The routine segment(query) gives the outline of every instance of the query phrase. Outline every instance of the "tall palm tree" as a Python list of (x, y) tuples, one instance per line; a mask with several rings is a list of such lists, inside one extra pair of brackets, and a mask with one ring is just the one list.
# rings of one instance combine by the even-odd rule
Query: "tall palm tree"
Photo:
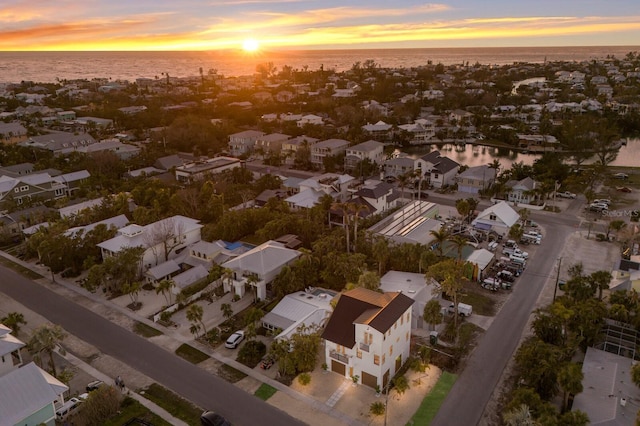
[(450, 232), (445, 228), (441, 228), (438, 230), (434, 230), (430, 231), (430, 235), (435, 238), (433, 239), (437, 244), (438, 249), (439, 257), (443, 257), (443, 252), (444, 246), (443, 248), (444, 243), (448, 240), (450, 236)]
[(26, 325), (27, 323), (22, 313), (14, 312), (9, 312), (6, 316), (1, 319), (0, 318), (0, 322), (11, 329), (11, 333), (14, 337), (18, 337), (21, 325)]
[(350, 203), (344, 202), (337, 202), (332, 204), (331, 208), (334, 209), (340, 210), (342, 213), (343, 226), (345, 230), (346, 238), (346, 250), (349, 254), (350, 246), (350, 238), (349, 223), (349, 219)]
[(34, 360), (42, 366), (42, 354), (43, 352), (47, 354), (49, 359), (49, 365), (52, 376), (57, 377), (57, 372), (53, 355), (56, 348), (58, 348), (61, 354), (65, 354), (65, 350), (59, 344), (66, 338), (66, 334), (60, 325), (43, 325), (35, 329), (27, 345), (29, 351), (33, 356)]
[(353, 214), (354, 226), (354, 253), (357, 247), (358, 231), (358, 223), (361, 212), (368, 211), (368, 207), (366, 205), (357, 203), (351, 203), (350, 206)]
[(448, 238), (448, 241), (452, 243), (456, 249), (457, 253), (457, 258), (458, 262), (461, 262), (462, 258), (462, 252), (464, 248), (468, 243), (468, 241), (463, 237), (459, 235), (455, 235)]
[(186, 315), (187, 320), (195, 326), (202, 327), (203, 332), (206, 336), (206, 328), (203, 322), (203, 307), (197, 304), (192, 304), (187, 308)]
[(575, 395), (583, 391), (583, 386), (582, 384), (583, 376), (582, 370), (579, 364), (573, 363), (570, 362), (561, 367), (558, 373), (557, 380), (558, 378), (558, 384), (563, 392), (563, 402), (561, 412), (565, 412), (568, 407), (568, 401), (571, 394)]
[[(408, 172), (398, 176), (398, 182), (400, 186), (401, 190), (401, 196), (403, 200), (405, 195), (404, 190), (407, 185), (412, 179), (412, 172)], [(404, 227), (405, 219), (405, 210), (406, 210), (403, 205), (402, 216), (402, 224)]]
[(605, 270), (601, 270), (591, 273), (588, 279), (592, 287), (598, 290), (598, 294), (599, 300), (602, 300), (603, 290), (605, 289), (609, 289), (609, 285), (612, 279), (612, 276), (610, 272)]
[(156, 294), (163, 294), (168, 306), (171, 302), (171, 299), (172, 289), (175, 285), (174, 281), (171, 279), (165, 279), (160, 281), (157, 286), (155, 290)]

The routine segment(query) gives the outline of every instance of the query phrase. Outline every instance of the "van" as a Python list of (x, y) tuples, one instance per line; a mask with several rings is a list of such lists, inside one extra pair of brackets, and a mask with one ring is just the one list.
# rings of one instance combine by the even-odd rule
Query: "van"
[(498, 245), (499, 244), (495, 241), (493, 241), (489, 243), (488, 246), (489, 251), (495, 251), (497, 249)]
[[(458, 303), (458, 314), (461, 316), (470, 316), (472, 313), (472, 306), (464, 303)], [(454, 310), (455, 305), (451, 302), (448, 309), (449, 313), (455, 313), (455, 308)]]
[(540, 232), (533, 230), (529, 230), (524, 233), (525, 236), (529, 236), (535, 238), (541, 239), (542, 238), (542, 234)]
[(513, 263), (520, 265), (524, 267), (526, 264), (526, 258), (514, 255), (513, 255), (510, 256), (510, 261)]
[(525, 244), (531, 244), (540, 245), (542, 239), (532, 235), (525, 234), (521, 237), (521, 241)]
[(64, 403), (61, 407), (56, 410), (56, 418), (60, 421), (65, 419), (73, 412), (77, 409), (81, 402), (78, 398), (71, 398), (70, 400)]

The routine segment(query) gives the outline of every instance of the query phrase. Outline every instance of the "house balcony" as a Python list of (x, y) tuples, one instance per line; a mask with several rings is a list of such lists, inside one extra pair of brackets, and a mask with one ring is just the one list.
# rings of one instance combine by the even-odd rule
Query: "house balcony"
[(370, 345), (362, 342), (358, 344), (361, 351), (369, 352), (370, 350)]
[(334, 350), (332, 350), (329, 355), (330, 357), (331, 358), (339, 361), (345, 364), (348, 364), (349, 362), (349, 358), (347, 355), (343, 354), (342, 354)]

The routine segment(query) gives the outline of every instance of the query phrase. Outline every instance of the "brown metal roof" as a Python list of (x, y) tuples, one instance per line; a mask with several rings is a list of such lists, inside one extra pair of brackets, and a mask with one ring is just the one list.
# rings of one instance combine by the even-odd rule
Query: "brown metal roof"
[(341, 295), (330, 319), (322, 334), (322, 338), (351, 349), (355, 343), (355, 324), (360, 323), (369, 325), (382, 333), (386, 332), (415, 301), (401, 293), (381, 293), (363, 288), (356, 288)]

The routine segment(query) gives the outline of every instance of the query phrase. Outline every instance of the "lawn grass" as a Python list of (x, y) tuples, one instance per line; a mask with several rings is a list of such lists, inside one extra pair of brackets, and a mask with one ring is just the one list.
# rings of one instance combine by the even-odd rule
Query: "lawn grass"
[(146, 338), (148, 338), (158, 336), (163, 334), (162, 332), (146, 324), (139, 322), (136, 321), (133, 328), (134, 332)]
[(195, 425), (200, 424), (200, 418), (203, 411), (204, 410), (158, 384), (154, 383), (139, 393), (164, 409), (173, 416), (185, 422), (190, 425)]
[(226, 380), (231, 383), (235, 383), (248, 376), (241, 371), (234, 368), (224, 363), (218, 370), (218, 375), (222, 378)]
[(208, 355), (197, 349), (187, 344), (183, 344), (174, 351), (177, 355), (194, 364), (198, 364), (210, 358)]
[[(480, 315), (491, 316), (495, 314), (495, 302), (489, 297), (483, 294), (479, 293), (475, 291), (466, 290), (465, 293), (458, 298), (458, 301), (464, 303), (471, 305), (473, 308), (473, 313)], [(476, 283), (475, 287), (479, 287)]]
[(429, 425), (438, 411), (448, 393), (457, 379), (456, 375), (444, 371), (432, 390), (423, 400), (420, 406), (408, 424), (425, 425)]
[(267, 384), (263, 383), (255, 392), (254, 395), (261, 399), (265, 401), (267, 400), (277, 392), (277, 389)]
[(133, 419), (140, 419), (156, 426), (171, 426), (171, 424), (152, 412), (135, 399), (131, 398), (125, 398), (121, 404), (119, 413), (104, 422), (102, 426), (120, 426)]
[(44, 278), (43, 276), (21, 265), (14, 262), (3, 257), (0, 257), (0, 264), (12, 269), (17, 272), (29, 278), (34, 280)]

